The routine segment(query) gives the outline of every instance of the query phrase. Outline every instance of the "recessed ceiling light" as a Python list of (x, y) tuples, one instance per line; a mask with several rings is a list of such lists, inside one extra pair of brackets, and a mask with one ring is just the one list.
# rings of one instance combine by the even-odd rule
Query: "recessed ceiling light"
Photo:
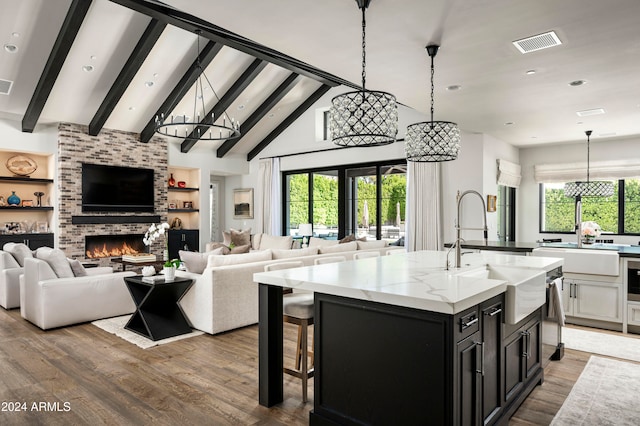
[(245, 105), (243, 104), (239, 104), (241, 105), (238, 105), (237, 109), (239, 110), (243, 110), (245, 107)]
[(505, 126), (509, 126), (514, 125), (514, 122), (505, 122), (504, 124)]
[(136, 108), (133, 106), (131, 106), (128, 108), (130, 111), (134, 111)]
[(532, 75), (536, 74), (536, 70), (532, 69), (530, 70), (528, 70), (524, 73), (527, 75)]
[(268, 118), (272, 118), (276, 115), (274, 113), (270, 113), (268, 116)]
[(5, 51), (6, 51), (9, 53), (14, 53), (18, 51), (18, 47), (16, 45), (12, 44), (5, 44), (4, 47)]
[(97, 56), (93, 55), (91, 55), (90, 58), (92, 60), (96, 60), (97, 58)]
[(587, 110), (577, 111), (576, 114), (581, 117), (588, 116), (596, 115), (600, 115), (605, 113), (605, 110), (602, 108), (594, 108), (596, 109), (591, 109)]
[(83, 67), (82, 65), (82, 70), (86, 72), (92, 72), (94, 69), (94, 67), (90, 65), (84, 65)]
[(573, 87), (575, 87), (583, 85), (587, 83), (586, 80), (576, 80), (569, 83), (568, 84)]
[(158, 73), (154, 73), (153, 76), (155, 78), (156, 78), (160, 75)]
[(20, 33), (16, 32), (12, 32), (11, 36), (12, 34), (12, 38), (13, 37), (17, 38), (20, 37)]
[(146, 85), (144, 86), (151, 87), (155, 84), (154, 83), (153, 81), (146, 81), (144, 84)]
[(463, 87), (460, 85), (451, 85), (447, 87), (446, 90), (451, 91), (456, 91), (461, 89)]

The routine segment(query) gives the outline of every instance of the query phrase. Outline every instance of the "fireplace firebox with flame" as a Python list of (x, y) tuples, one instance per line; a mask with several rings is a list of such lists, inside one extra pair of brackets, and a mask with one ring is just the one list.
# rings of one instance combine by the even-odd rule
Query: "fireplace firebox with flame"
[(85, 236), (85, 254), (87, 258), (96, 259), (94, 258), (118, 257), (124, 254), (132, 254), (148, 252), (148, 248), (143, 244), (143, 235), (133, 234), (128, 235), (107, 235)]

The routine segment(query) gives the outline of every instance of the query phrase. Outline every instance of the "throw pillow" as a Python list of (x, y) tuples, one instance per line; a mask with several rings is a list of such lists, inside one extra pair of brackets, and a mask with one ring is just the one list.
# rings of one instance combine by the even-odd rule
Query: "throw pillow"
[(272, 260), (272, 254), (271, 250), (265, 250), (263, 251), (258, 251), (249, 253), (239, 254), (220, 255), (216, 256), (216, 255), (209, 256), (208, 260), (207, 267), (214, 267), (232, 265), (256, 262), (263, 261)]
[(202, 253), (197, 252), (185, 251), (181, 250), (178, 252), (180, 260), (182, 261), (185, 266), (186, 270), (193, 273), (202, 274), (207, 265), (208, 257), (211, 255), (223, 255), (225, 250), (229, 250), (226, 247), (222, 246), (213, 250)]
[(310, 248), (298, 249), (273, 249), (272, 251), (273, 255), (273, 259), (280, 259), (293, 258), (305, 256), (316, 255), (318, 254), (318, 247), (308, 247)]
[(353, 241), (355, 241), (355, 235), (353, 234), (351, 234), (339, 240), (339, 243), (345, 243)]
[(45, 247), (41, 247), (36, 250), (36, 258), (46, 261), (50, 266), (58, 278), (73, 278), (74, 274), (68, 261), (66, 256), (62, 250)]
[(326, 246), (337, 245), (339, 241), (335, 240), (328, 240), (321, 238), (314, 237), (310, 237), (308, 244), (308, 247), (317, 247)]
[(251, 227), (246, 230), (236, 230), (231, 227), (230, 232), (231, 243), (235, 246), (251, 245)]
[(253, 235), (252, 234), (251, 240), (252, 250), (258, 250), (260, 249), (260, 245), (263, 234), (264, 233), (258, 233)]
[(239, 245), (232, 247), (228, 253), (229, 254), (240, 254), (249, 253), (251, 248), (251, 244), (247, 244), (245, 245)]
[(375, 241), (369, 241), (365, 242), (357, 241), (357, 249), (359, 250), (374, 249), (386, 247), (388, 246), (388, 242), (385, 240), (377, 240)]
[(352, 251), (357, 251), (357, 245), (356, 241), (346, 243), (330, 245), (328, 246), (322, 246), (318, 248), (319, 254), (334, 253)]
[(87, 276), (87, 274), (86, 270), (82, 264), (79, 260), (75, 259), (68, 258), (68, 261), (71, 268), (74, 276), (76, 277)]
[(221, 253), (219, 254), (228, 254), (230, 250), (228, 246), (227, 246), (222, 243), (216, 242), (211, 242), (206, 244), (205, 248), (205, 252), (208, 252), (221, 248), (223, 249)]
[(223, 241), (222, 243), (223, 245), (228, 247), (231, 243), (231, 236), (230, 232), (224, 231), (223, 232)]
[(274, 236), (267, 234), (262, 234), (261, 241), (259, 247), (260, 250), (271, 249), (291, 249), (293, 240), (293, 236)]
[(33, 258), (33, 253), (29, 247), (25, 244), (21, 243), (7, 243), (3, 246), (3, 250), (11, 254), (20, 266), (20, 267), (24, 267), (24, 258)]

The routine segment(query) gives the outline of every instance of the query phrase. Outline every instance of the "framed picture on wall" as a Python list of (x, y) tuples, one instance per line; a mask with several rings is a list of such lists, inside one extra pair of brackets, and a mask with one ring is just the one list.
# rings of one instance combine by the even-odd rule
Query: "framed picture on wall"
[(487, 212), (495, 212), (496, 210), (496, 206), (497, 196), (493, 195), (487, 195)]
[(234, 219), (253, 219), (253, 212), (254, 208), (253, 203), (253, 189), (234, 189), (233, 199), (234, 215)]

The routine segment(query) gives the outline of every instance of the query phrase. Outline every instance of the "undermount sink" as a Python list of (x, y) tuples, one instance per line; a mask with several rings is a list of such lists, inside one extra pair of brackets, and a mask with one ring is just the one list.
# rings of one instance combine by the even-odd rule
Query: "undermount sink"
[(536, 269), (528, 269), (506, 266), (485, 265), (487, 266), (475, 268), (458, 273), (462, 276), (502, 280), (507, 282), (507, 289), (505, 299), (505, 320), (510, 324), (516, 324), (525, 318), (545, 303), (546, 299), (546, 272)]

